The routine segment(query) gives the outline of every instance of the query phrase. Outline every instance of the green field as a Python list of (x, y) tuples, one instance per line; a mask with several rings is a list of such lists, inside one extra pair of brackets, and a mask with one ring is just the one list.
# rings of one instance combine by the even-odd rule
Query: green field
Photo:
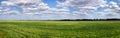
[(0, 38), (120, 38), (120, 21), (0, 21)]

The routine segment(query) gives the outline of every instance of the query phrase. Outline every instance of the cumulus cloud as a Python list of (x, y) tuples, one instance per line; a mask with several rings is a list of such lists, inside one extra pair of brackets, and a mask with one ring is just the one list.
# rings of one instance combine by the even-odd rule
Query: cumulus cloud
[(108, 7), (113, 8), (119, 8), (119, 7), (116, 2), (111, 1), (110, 4), (110, 6)]
[[(72, 0), (67, 0), (63, 2), (58, 2), (60, 1), (56, 2), (59, 4), (57, 6), (65, 7), (69, 7), (78, 8), (80, 9), (80, 12), (85, 13), (86, 13), (94, 18), (105, 18), (109, 17), (113, 16), (119, 18), (120, 13), (119, 15), (120, 9), (120, 8), (117, 3), (112, 1), (108, 2), (105, 0), (74, 0), (76, 1)], [(99, 8), (103, 9), (104, 11), (99, 12), (102, 14), (98, 14)], [(100, 17), (95, 17), (95, 16), (99, 16)], [(93, 14), (94, 13), (96, 14)], [(110, 16), (110, 15), (111, 15), (112, 16)]]
[(11, 10), (10, 7), (6, 7), (8, 6), (4, 7), (6, 6), (2, 7), (4, 6), (0, 6), (0, 11), (1, 9), (0, 14), (0, 15), (3, 14), (5, 15), (8, 14), (18, 13), (18, 11), (16, 10)]
[[(118, 4), (118, 3), (112, 1), (108, 2), (105, 0), (70, 0), (56, 1), (57, 3), (56, 7), (53, 8), (49, 7), (49, 5), (48, 4), (43, 2), (43, 0), (8, 0), (6, 1), (2, 1), (0, 6), (0, 17), (4, 18), (1, 16), (2, 14), (3, 16), (6, 15), (5, 17), (7, 17), (8, 14), (9, 15), (17, 15), (15, 16), (11, 16), (11, 18), (14, 18), (18, 19), (22, 18), (22, 19), (26, 18), (30, 19), (34, 18), (35, 19), (86, 19), (101, 18), (114, 18), (112, 17), (116, 18), (120, 18), (120, 8)], [(14, 10), (10, 9), (13, 7), (11, 6), (16, 6), (21, 8), (22, 10), (23, 11), (18, 10)], [(77, 11), (75, 11), (74, 8), (77, 8)], [(99, 9), (100, 8), (104, 11), (100, 11)], [(20, 16), (20, 18), (16, 18), (18, 17)], [(69, 8), (70, 6), (71, 8)], [(72, 7), (73, 9), (71, 9)], [(10, 18), (9, 16), (8, 17)]]
[(9, 0), (7, 1), (3, 1), (3, 3), (8, 2), (5, 4), (10, 4), (8, 5), (12, 4), (20, 6), (31, 5), (33, 5), (41, 2), (41, 0)]
[[(33, 16), (33, 17), (30, 17), (33, 18), (34, 16), (38, 17), (38, 18), (47, 17), (48, 18), (48, 17), (51, 17), (51, 18), (54, 17), (54, 18), (58, 16), (61, 16), (62, 19), (62, 14), (64, 18), (69, 13), (69, 10), (67, 8), (50, 8), (47, 4), (42, 2), (42, 0), (8, 0), (8, 1), (4, 1), (2, 2), (2, 6), (1, 6), (4, 10), (2, 10), (3, 13), (1, 13), (3, 15), (3, 14), (6, 15), (6, 14), (18, 14), (25, 17)], [(18, 6), (18, 7), (21, 7), (23, 11), (23, 14), (22, 15), (18, 13), (21, 13), (19, 11), (16, 10), (16, 11), (15, 10), (12, 10), (10, 9), (11, 6)], [(7, 7), (7, 8), (3, 8), (3, 7)], [(9, 11), (7, 9), (9, 9)], [(6, 9), (7, 11), (5, 11)], [(8, 8), (8, 7), (10, 7)], [(15, 13), (16, 12), (16, 13)]]
[[(79, 8), (80, 10), (84, 12), (87, 11), (92, 10), (96, 10), (100, 7), (104, 7), (109, 6), (105, 3), (108, 3), (104, 0), (67, 0), (63, 2), (58, 2), (60, 1), (56, 2), (59, 4), (56, 6), (64, 7), (68, 7)], [(83, 10), (84, 10), (85, 11), (83, 11)]]
[(57, 2), (58, 4), (58, 6), (65, 6), (78, 7), (87, 7), (88, 6), (93, 7), (106, 6), (106, 1), (104, 0), (67, 0), (63, 2)]

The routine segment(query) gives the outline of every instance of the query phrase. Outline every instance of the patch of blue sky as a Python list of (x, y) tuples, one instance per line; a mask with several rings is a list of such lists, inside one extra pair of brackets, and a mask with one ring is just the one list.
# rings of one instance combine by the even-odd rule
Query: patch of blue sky
[(48, 4), (49, 7), (54, 8), (55, 8), (57, 3), (56, 0), (43, 0), (43, 2)]

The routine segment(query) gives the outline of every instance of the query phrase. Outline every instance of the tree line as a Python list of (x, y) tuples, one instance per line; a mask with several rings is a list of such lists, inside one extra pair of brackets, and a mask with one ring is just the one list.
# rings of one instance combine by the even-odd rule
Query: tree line
[(110, 19), (68, 19), (56, 20), (59, 21), (120, 21), (120, 19), (112, 18)]

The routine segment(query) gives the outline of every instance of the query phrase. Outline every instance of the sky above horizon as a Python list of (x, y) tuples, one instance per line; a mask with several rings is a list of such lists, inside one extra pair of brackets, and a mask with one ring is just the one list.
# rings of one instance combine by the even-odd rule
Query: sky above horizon
[(50, 20), (65, 19), (100, 19), (115, 18), (120, 18), (120, 0), (0, 0), (0, 20)]

